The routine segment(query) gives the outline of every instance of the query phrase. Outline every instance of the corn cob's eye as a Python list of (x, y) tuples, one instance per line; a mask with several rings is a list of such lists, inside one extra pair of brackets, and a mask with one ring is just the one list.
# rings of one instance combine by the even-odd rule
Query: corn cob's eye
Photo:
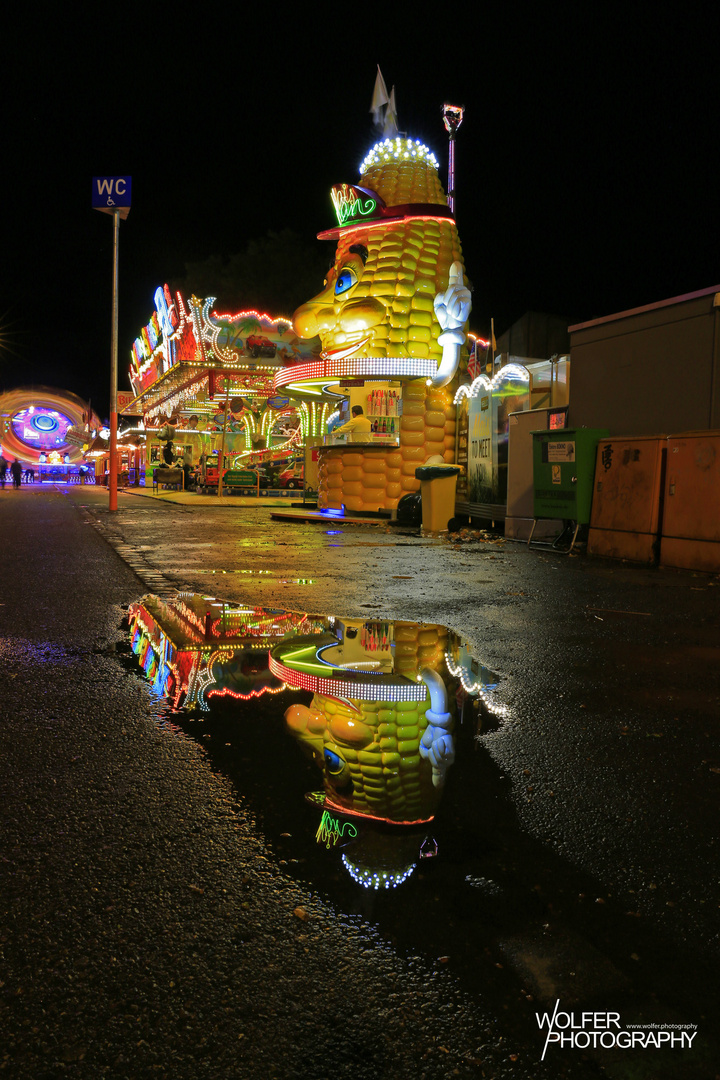
[(335, 284), (335, 294), (338, 295), (345, 293), (357, 282), (357, 277), (354, 271), (350, 267), (345, 267), (340, 271)]
[(341, 757), (333, 751), (326, 747), (324, 750), (325, 765), (330, 775), (336, 775), (342, 772), (345, 765), (345, 763)]
[(336, 749), (332, 749), (326, 745), (323, 751), (326, 779), (338, 793), (347, 792), (352, 786), (352, 781), (347, 763), (344, 758)]

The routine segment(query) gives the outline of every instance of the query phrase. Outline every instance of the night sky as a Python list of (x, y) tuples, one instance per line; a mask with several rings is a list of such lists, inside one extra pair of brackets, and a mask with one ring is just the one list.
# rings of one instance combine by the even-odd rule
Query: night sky
[(70, 389), (106, 412), (110, 377), (112, 218), (90, 208), (92, 176), (132, 175), (134, 206), (120, 230), (119, 389), (126, 389), (130, 343), (152, 313), (154, 287), (184, 275), (185, 263), (236, 252), (270, 230), (295, 229), (310, 245), (331, 220), (330, 185), (358, 179), (358, 165), (375, 139), (369, 109), (377, 65), (396, 94), (401, 131), (425, 141), (438, 156), (444, 186), (447, 179), (447, 138), (440, 111), (447, 100), (467, 108), (456, 150), (457, 221), (473, 291), (472, 329), (485, 334), (493, 316), (498, 335), (527, 310), (544, 311), (578, 322), (720, 283), (718, 243), (718, 15), (710, 5), (677, 5), (663, 14), (656, 5), (469, 5), (474, 27), (440, 7), (386, 9), (379, 5), (314, 5), (312, 14), (283, 16), (276, 6), (182, 9), (168, 5), (126, 5), (106, 14), (56, 7), (52, 15), (30, 7), (5, 23), (3, 166), (0, 174), (2, 229), (0, 388), (43, 383)]

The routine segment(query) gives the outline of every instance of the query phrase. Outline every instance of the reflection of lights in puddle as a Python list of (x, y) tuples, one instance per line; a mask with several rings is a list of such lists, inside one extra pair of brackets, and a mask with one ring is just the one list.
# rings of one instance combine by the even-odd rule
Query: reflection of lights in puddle
[(497, 896), (502, 894), (502, 888), (495, 882), (486, 878), (470, 875), (466, 875), (465, 880), (471, 887), (479, 889), (487, 896)]
[(245, 569), (223, 570), (216, 570), (202, 569), (193, 567), (192, 570), (193, 574), (241, 574), (258, 576), (261, 575), (272, 575), (274, 572), (270, 570), (257, 570)]
[(434, 837), (425, 837), (420, 847), (419, 854), (420, 858), (431, 858), (437, 856), (438, 850), (438, 844)]
[(490, 688), (482, 681), (471, 677), (473, 675), (464, 666), (455, 664), (451, 656), (446, 652), (445, 659), (449, 673), (454, 677), (459, 678), (464, 689), (469, 694), (480, 699), (491, 714), (500, 719), (506, 718), (510, 715), (508, 708), (496, 700), (492, 694), (487, 692)]
[(313, 585), (316, 583), (316, 579), (279, 579), (279, 584)]
[(326, 535), (332, 536), (333, 535), (339, 535), (343, 534), (343, 530), (326, 530)]
[(376, 871), (368, 869), (360, 868), (352, 863), (345, 854), (342, 854), (342, 861), (348, 872), (355, 882), (366, 888), (379, 889), (395, 888), (405, 882), (410, 876), (415, 868), (415, 863), (397, 870), (382, 870)]

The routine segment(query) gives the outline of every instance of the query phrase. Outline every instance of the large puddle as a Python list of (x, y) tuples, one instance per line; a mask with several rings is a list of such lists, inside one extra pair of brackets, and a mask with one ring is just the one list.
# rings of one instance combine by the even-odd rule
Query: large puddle
[(401, 948), (457, 957), (467, 921), (479, 928), (503, 916), (508, 870), (497, 835), (498, 805), (505, 805), (503, 781), (477, 737), (504, 721), (497, 676), (472, 655), (464, 639), (446, 626), (361, 617), (356, 619), (238, 605), (195, 593), (183, 593), (170, 600), (148, 595), (129, 610), (130, 646), (152, 688), (159, 722), (167, 730), (185, 733), (202, 743), (215, 769), (228, 777), (284, 870), (330, 898), (345, 911), (371, 919)]
[(493, 729), (507, 722), (498, 680), (454, 630), (437, 624), (340, 617), (232, 604), (198, 593), (179, 593), (171, 600), (149, 595), (129, 608), (130, 646), (152, 688), (158, 722), (168, 733), (183, 733), (201, 744), (215, 771), (231, 779), (243, 810), (285, 871), (331, 901), (340, 911), (370, 920), (397, 948), (448, 964), (471, 990), (492, 993), (495, 1002), (518, 1002), (517, 974), (532, 987), (533, 979), (520, 963), (508, 970), (514, 944), (560, 924), (589, 933), (597, 946), (621, 957), (637, 950), (637, 930), (607, 903), (602, 927), (578, 904), (578, 897), (598, 895), (597, 886), (519, 826), (507, 780), (489, 752)]
[[(444, 625), (326, 616), (309, 613), (235, 605), (197, 593), (181, 593), (171, 600), (149, 595), (129, 609), (130, 644), (158, 700), (188, 724), (203, 722), (203, 736), (213, 739), (216, 724), (233, 726), (225, 745), (242, 751), (256, 730), (273, 743), (276, 773), (304, 771), (301, 751), (318, 766), (316, 790), (305, 793), (305, 800), (323, 812), (318, 832), (326, 847), (359, 848), (372, 829), (390, 827), (402, 856), (397, 874), (364, 875), (356, 864), (352, 876), (370, 888), (389, 888), (407, 879), (408, 834), (435, 821), (460, 744), (470, 745), (481, 728), (504, 711), (495, 698), (499, 678), (471, 655), (466, 642)], [(435, 847), (425, 836), (416, 858), (428, 857)]]

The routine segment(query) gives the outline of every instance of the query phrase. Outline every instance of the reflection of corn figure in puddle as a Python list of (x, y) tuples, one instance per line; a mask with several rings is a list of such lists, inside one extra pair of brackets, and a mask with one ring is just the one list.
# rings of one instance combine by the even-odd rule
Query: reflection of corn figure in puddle
[[(450, 711), (438, 709), (432, 692), (426, 701), (346, 702), (316, 693), (310, 706), (292, 705), (284, 715), (291, 732), (311, 751), (316, 763), (323, 769), (326, 806), (343, 812), (401, 823), (424, 822), (433, 816), (440, 797), (447, 769), (454, 759), (453, 720)], [(441, 685), (436, 671), (443, 667), (448, 633), (446, 627), (406, 623), (395, 625), (395, 671), (414, 680), (421, 670), (434, 676), (437, 687)]]
[(394, 358), (433, 362), (430, 388), (422, 378), (404, 385), (399, 449), (374, 458), (350, 452), (328, 463), (332, 471), (320, 476), (329, 495), (329, 505), (336, 505), (340, 495), (349, 509), (392, 507), (403, 494), (419, 489), (414, 469), (433, 455), (452, 463), (455, 455), (455, 408), (448, 385), (456, 373), (470, 307), (470, 293), (464, 285), (462, 255), (456, 227), (449, 211), (432, 154), (411, 140), (396, 141), (389, 150), (381, 144), (367, 158), (358, 189), (343, 184), (332, 191), (338, 218), (346, 224), (319, 235), (338, 240), (335, 262), (322, 292), (295, 312), (294, 325), (299, 337), (320, 336), (325, 358)]

